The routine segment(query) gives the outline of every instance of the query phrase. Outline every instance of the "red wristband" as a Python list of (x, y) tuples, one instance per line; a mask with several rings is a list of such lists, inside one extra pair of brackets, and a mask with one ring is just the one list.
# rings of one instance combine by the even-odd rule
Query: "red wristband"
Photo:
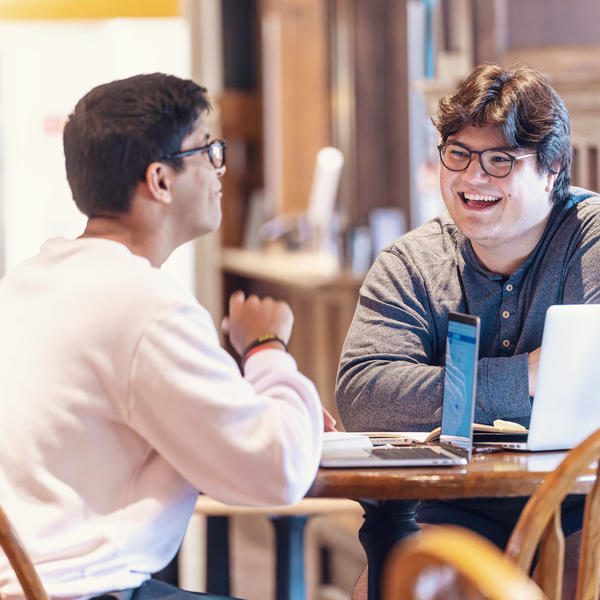
[(242, 365), (245, 365), (246, 362), (249, 357), (263, 350), (271, 349), (270, 348), (263, 345), (262, 346), (258, 346), (252, 349), (245, 354)]
[(280, 337), (275, 334), (266, 334), (249, 344), (243, 353), (241, 359), (242, 367), (244, 366), (249, 356), (260, 350), (270, 349), (264, 345), (271, 342), (278, 342), (283, 346), (283, 350), (287, 352), (287, 346), (284, 341)]

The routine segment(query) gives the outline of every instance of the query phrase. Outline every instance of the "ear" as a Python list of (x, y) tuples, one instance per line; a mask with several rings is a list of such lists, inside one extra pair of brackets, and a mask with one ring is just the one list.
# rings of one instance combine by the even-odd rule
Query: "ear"
[(146, 168), (145, 182), (152, 197), (156, 201), (166, 205), (170, 204), (172, 200), (173, 181), (172, 180), (172, 169), (160, 162), (153, 162)]
[(552, 170), (548, 172), (546, 176), (547, 180), (545, 190), (548, 193), (552, 192), (554, 185), (559, 173), (560, 165), (553, 165)]

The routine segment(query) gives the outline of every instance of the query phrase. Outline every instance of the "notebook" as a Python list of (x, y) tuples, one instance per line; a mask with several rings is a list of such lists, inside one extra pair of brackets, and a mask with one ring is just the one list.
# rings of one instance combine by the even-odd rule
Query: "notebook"
[(321, 467), (422, 466), (447, 466), (467, 464), (472, 451), (472, 428), (475, 398), (480, 324), (478, 317), (450, 312), (449, 317), (445, 356), (445, 376), (442, 409), (442, 422), (440, 439), (438, 443), (427, 445), (396, 446), (385, 442), (385, 438), (380, 438), (382, 443), (373, 445), (369, 443), (367, 447), (358, 447), (324, 450), (321, 460)]
[(569, 449), (578, 444), (600, 427), (600, 305), (555, 305), (550, 307), (546, 313), (538, 373), (528, 434), (480, 434), (477, 441), (491, 446), (500, 444), (503, 448), (536, 451)]

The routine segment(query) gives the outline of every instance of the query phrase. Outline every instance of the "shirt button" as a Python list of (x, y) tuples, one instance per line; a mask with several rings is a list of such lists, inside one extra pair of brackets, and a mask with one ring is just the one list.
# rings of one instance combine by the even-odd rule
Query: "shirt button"
[(510, 292), (511, 291), (513, 290), (513, 285), (511, 284), (507, 284), (505, 287), (506, 291)]
[(502, 341), (502, 345), (506, 348), (510, 346), (510, 341), (506, 339)]
[(505, 311), (502, 312), (502, 316), (505, 320), (506, 319), (510, 317), (510, 312), (505, 310)]

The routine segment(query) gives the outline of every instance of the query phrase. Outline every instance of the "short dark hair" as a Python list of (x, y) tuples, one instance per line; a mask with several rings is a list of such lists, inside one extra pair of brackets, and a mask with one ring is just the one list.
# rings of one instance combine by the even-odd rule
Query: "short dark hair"
[[(67, 177), (75, 203), (81, 212), (88, 216), (107, 211), (121, 213), (128, 212), (136, 183), (144, 180), (147, 167), (150, 163), (180, 150), (183, 139), (189, 134), (201, 113), (211, 109), (205, 89), (192, 81), (160, 73), (133, 76), (94, 87), (77, 103), (64, 128), (63, 139)], [(182, 158), (165, 159), (176, 171), (183, 168)]]
[(484, 64), (476, 67), (452, 94), (442, 98), (439, 102), (437, 114), (433, 121), (441, 136), (443, 141), (466, 125), (477, 126), (493, 125), (499, 128), (508, 146), (518, 148), (531, 148), (536, 150), (540, 172), (559, 172), (551, 195), (554, 202), (564, 202), (568, 198), (572, 157), (572, 148), (570, 138), (570, 118), (563, 101), (540, 72), (526, 65), (516, 65), (507, 68), (491, 64)]

